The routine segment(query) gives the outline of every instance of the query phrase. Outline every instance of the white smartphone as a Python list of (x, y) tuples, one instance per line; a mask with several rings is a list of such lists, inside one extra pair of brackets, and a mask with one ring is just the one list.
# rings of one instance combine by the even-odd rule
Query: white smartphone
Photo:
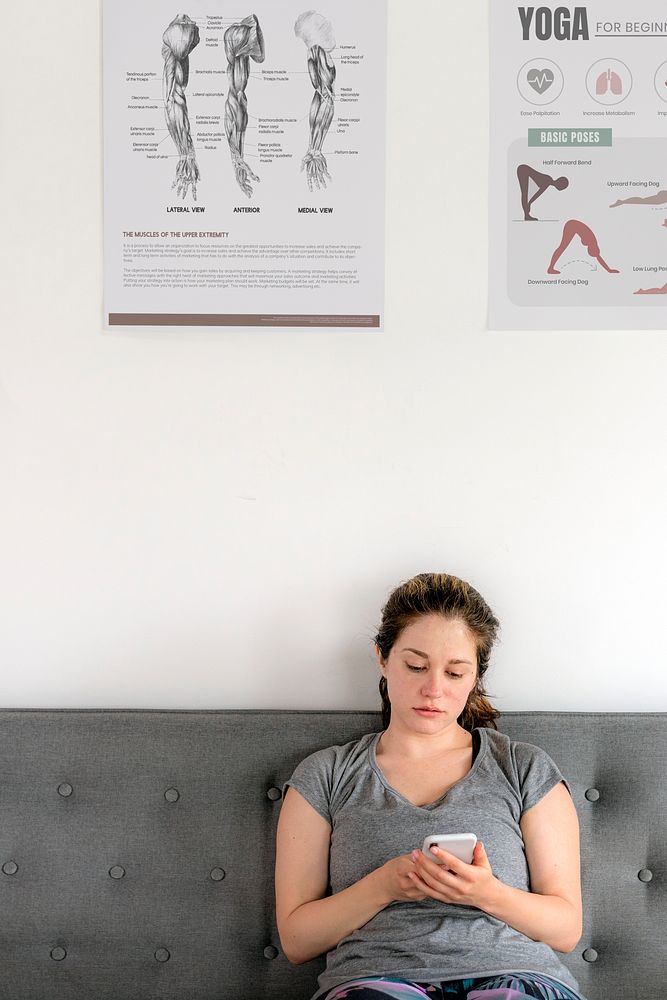
[(437, 846), (452, 854), (460, 860), (468, 864), (472, 863), (474, 850), (477, 840), (475, 833), (461, 833), (457, 834), (436, 835), (428, 836), (424, 839), (422, 850), (426, 857), (435, 862), (442, 864), (442, 860), (431, 853), (430, 846)]

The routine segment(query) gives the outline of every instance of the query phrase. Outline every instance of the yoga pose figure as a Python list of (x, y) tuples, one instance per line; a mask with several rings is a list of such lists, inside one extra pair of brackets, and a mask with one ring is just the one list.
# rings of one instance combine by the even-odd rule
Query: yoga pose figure
[(661, 190), (654, 195), (645, 197), (635, 196), (624, 199), (619, 199), (609, 206), (611, 208), (629, 204), (636, 205), (663, 205), (667, 204), (667, 190)]
[(225, 107), (225, 129), (237, 182), (247, 197), (251, 197), (254, 192), (249, 180), (258, 182), (259, 179), (244, 160), (244, 141), (248, 120), (247, 102), (245, 91), (250, 72), (250, 58), (259, 63), (263, 62), (265, 55), (263, 35), (257, 17), (250, 15), (237, 24), (232, 25), (225, 31), (224, 42), (228, 65), (227, 73), (229, 89)]
[[(428, 573), (405, 582), (389, 596), (375, 640), (382, 702), (382, 729), (340, 746), (319, 750), (300, 763), (286, 784), (277, 835), (276, 880), (277, 923), (284, 954), (297, 965), (327, 952), (326, 967), (319, 980), (318, 1000), (387, 1000), (393, 998), (432, 1000), (537, 997), (547, 1000), (580, 1000), (577, 982), (556, 953), (573, 951), (582, 933), (579, 827), (570, 789), (553, 759), (537, 746), (513, 740), (496, 729), (497, 711), (487, 699), (484, 682), (499, 624), (486, 602), (470, 584), (448, 574)], [(426, 837), (444, 832), (477, 834), (472, 864), (440, 849), (437, 864), (419, 850)]]
[(587, 249), (590, 256), (595, 258), (609, 273), (620, 273), (617, 269), (610, 268), (600, 254), (600, 249), (595, 236), (591, 229), (581, 221), (575, 220), (570, 220), (565, 223), (561, 242), (552, 256), (547, 273), (552, 274), (560, 274), (561, 272), (555, 269), (555, 264), (575, 236), (579, 236), (583, 244)]
[(191, 187), (193, 198), (196, 202), (196, 184), (200, 177), (191, 136), (185, 92), (189, 77), (189, 55), (200, 41), (198, 26), (187, 14), (179, 14), (169, 25), (163, 35), (162, 55), (164, 60), (163, 83), (163, 93), (166, 119), (169, 132), (176, 146), (179, 155), (173, 187), (184, 200)]
[[(569, 186), (569, 179), (563, 176), (555, 179), (549, 175), (541, 173), (526, 164), (520, 164), (517, 168), (517, 175), (521, 192), (521, 202), (524, 215), (524, 221), (539, 221), (530, 214), (531, 205), (550, 187), (555, 187), (560, 192)], [(529, 184), (531, 180), (537, 185), (537, 189), (529, 200), (528, 196)]]
[(640, 289), (634, 292), (634, 294), (667, 294), (667, 283), (660, 287), (655, 287), (644, 289)]
[(305, 169), (309, 190), (327, 188), (326, 180), (331, 180), (322, 147), (334, 116), (334, 84), (336, 77), (336, 68), (330, 54), (336, 45), (332, 25), (326, 18), (314, 11), (308, 11), (301, 14), (295, 24), (295, 33), (308, 48), (308, 69), (315, 92), (311, 104), (309, 116), (310, 138), (308, 150), (302, 161), (301, 170)]

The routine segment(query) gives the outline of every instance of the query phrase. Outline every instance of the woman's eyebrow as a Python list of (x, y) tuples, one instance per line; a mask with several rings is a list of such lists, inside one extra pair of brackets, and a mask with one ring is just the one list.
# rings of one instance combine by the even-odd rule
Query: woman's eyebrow
[[(425, 659), (429, 659), (428, 654), (424, 652), (411, 647), (404, 647), (401, 651), (408, 651), (414, 653), (419, 656)], [(448, 661), (451, 664), (467, 664), (473, 666), (474, 664), (470, 660), (453, 658)]]

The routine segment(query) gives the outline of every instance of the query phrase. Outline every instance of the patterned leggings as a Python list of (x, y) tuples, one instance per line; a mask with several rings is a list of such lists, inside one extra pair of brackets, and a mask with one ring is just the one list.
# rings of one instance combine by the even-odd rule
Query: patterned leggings
[(352, 1000), (455, 1000), (524, 1000), (525, 996), (544, 1000), (584, 1000), (578, 994), (547, 976), (537, 974), (507, 973), (499, 976), (442, 982), (440, 986), (382, 977), (372, 977), (350, 981), (333, 988), (320, 1000), (343, 1000), (348, 997)]

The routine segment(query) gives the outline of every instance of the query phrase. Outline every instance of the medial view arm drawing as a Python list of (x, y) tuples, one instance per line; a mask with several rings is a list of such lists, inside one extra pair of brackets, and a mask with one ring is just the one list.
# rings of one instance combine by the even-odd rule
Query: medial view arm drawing
[(322, 147), (334, 116), (334, 84), (336, 77), (336, 68), (330, 54), (336, 45), (333, 29), (330, 21), (312, 9), (301, 14), (295, 24), (295, 33), (304, 43), (308, 50), (308, 68), (315, 93), (312, 100), (309, 114), (310, 138), (308, 150), (303, 159), (301, 169), (306, 171), (309, 190), (327, 188), (326, 180), (331, 180), (326, 159), (322, 152)]

